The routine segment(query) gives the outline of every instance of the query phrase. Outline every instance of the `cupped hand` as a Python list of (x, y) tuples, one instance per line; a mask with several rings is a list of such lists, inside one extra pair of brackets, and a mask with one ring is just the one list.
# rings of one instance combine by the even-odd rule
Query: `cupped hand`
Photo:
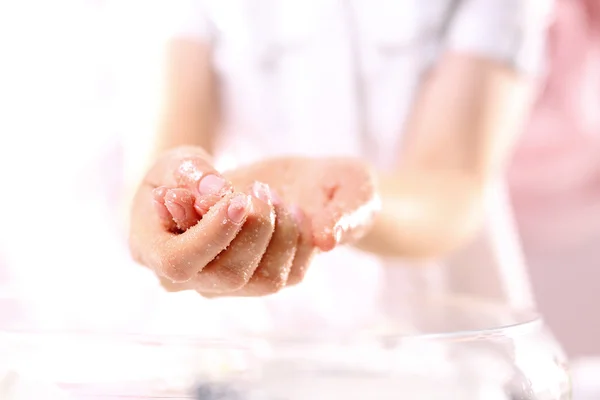
[[(378, 206), (373, 174), (366, 164), (353, 159), (278, 158), (258, 163), (221, 175), (212, 167), (206, 153), (194, 148), (185, 148), (172, 151), (159, 160), (148, 174), (136, 197), (132, 216), (131, 249), (137, 259), (155, 270), (163, 279), (163, 285), (171, 290), (193, 289), (208, 297), (228, 295), (252, 296), (269, 294), (301, 281), (317, 248), (327, 251), (339, 244), (355, 240), (365, 232)], [(154, 212), (148, 207), (153, 202)]]
[(242, 187), (254, 180), (264, 182), (279, 193), (285, 202), (299, 208), (311, 223), (311, 234), (313, 242), (320, 250), (327, 251), (333, 249), (336, 245), (353, 242), (361, 238), (369, 228), (380, 205), (374, 171), (367, 163), (355, 158), (332, 158), (286, 157), (270, 159), (237, 169), (225, 175), (237, 187)]
[(233, 185), (214, 169), (207, 154), (198, 148), (187, 147), (173, 150), (161, 157), (147, 174), (134, 199), (131, 217), (130, 248), (135, 259), (154, 270), (161, 278), (164, 286), (170, 290), (195, 290), (207, 297), (228, 295), (247, 296), (263, 295), (275, 292), (287, 285), (298, 283), (302, 279), (315, 250), (310, 239), (310, 224), (298, 210), (290, 211), (266, 184), (254, 181), (235, 190)]

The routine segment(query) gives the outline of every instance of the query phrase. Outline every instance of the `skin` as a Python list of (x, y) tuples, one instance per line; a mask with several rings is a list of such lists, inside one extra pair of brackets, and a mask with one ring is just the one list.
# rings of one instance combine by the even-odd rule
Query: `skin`
[[(165, 238), (154, 242), (151, 250), (134, 254), (139, 262), (152, 267), (162, 277), (170, 290), (193, 289), (208, 297), (219, 295), (254, 296), (272, 293), (302, 280), (312, 257), (319, 250), (326, 251), (362, 235), (364, 220), (371, 221), (377, 205), (372, 173), (361, 161), (348, 159), (332, 159), (282, 158), (269, 160), (220, 176), (206, 160), (206, 154), (198, 148), (188, 147), (168, 151), (151, 169), (137, 194), (145, 198), (151, 193), (156, 219), (148, 219), (148, 205), (133, 209), (133, 225), (144, 228), (131, 231), (132, 249), (137, 249), (157, 237)], [(244, 219), (236, 219), (231, 215), (232, 195), (234, 199), (249, 199)], [(227, 199), (229, 203), (227, 216), (215, 212)], [(361, 221), (352, 221), (358, 209)], [(234, 192), (234, 188), (248, 188), (242, 192)], [(297, 205), (289, 208), (283, 201)], [(269, 182), (269, 186), (257, 180)]]
[[(357, 245), (378, 254), (419, 259), (436, 258), (447, 254), (458, 248), (474, 235), (481, 223), (483, 198), (488, 186), (501, 176), (530, 109), (535, 92), (533, 80), (500, 63), (462, 53), (448, 52), (431, 73), (421, 89), (408, 124), (408, 140), (395, 172), (378, 174), (382, 209), (369, 233)], [(447, 101), (451, 94), (453, 101)]]
[[(211, 165), (210, 158), (218, 117), (215, 84), (208, 47), (202, 43), (186, 40), (174, 40), (168, 48), (162, 120), (150, 169), (134, 196), (131, 218), (131, 249), (137, 260), (155, 271), (169, 290), (193, 289), (208, 297), (231, 295), (252, 296), (269, 294), (301, 281), (316, 251), (327, 251), (342, 243), (349, 243), (377, 254), (419, 259), (443, 256), (468, 240), (480, 225), (482, 198), (487, 186), (501, 172), (531, 103), (533, 84), (531, 80), (502, 64), (470, 55), (450, 52), (443, 57), (424, 83), (408, 125), (408, 144), (403, 150), (402, 161), (393, 172), (379, 173), (358, 159), (275, 159), (242, 168), (222, 177)], [(208, 197), (199, 189), (202, 180), (210, 175), (225, 179), (223, 190)], [(300, 179), (308, 171), (324, 171), (315, 179)], [(234, 220), (226, 213), (232, 206), (244, 216)], [(282, 170), (292, 171), (282, 183)], [(264, 197), (255, 192), (257, 187), (262, 188)], [(451, 93), (455, 101), (446, 101)], [(195, 166), (182, 170), (181, 165)]]

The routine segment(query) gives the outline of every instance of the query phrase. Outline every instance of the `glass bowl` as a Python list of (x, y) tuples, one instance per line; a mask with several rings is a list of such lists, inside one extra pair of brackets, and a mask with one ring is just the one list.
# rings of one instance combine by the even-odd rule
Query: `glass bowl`
[(12, 329), (0, 332), (0, 399), (5, 400), (161, 399), (246, 400), (412, 399), (513, 400), (569, 400), (571, 388), (563, 353), (539, 316), (534, 312), (511, 310), (497, 304), (466, 298), (423, 298), (408, 300), (401, 308), (411, 313), (408, 320), (386, 315), (379, 323), (352, 329), (342, 329), (325, 326), (282, 329), (268, 335), (241, 334), (227, 341), (212, 340), (188, 337), (160, 337), (58, 332), (29, 332)]
[[(0, 333), (0, 399), (5, 400), (28, 400), (99, 399), (103, 400), (124, 399), (193, 399), (203, 383), (216, 387), (223, 383), (228, 387), (247, 378), (248, 372), (257, 371), (257, 365), (252, 363), (253, 357), (249, 349), (230, 342), (186, 337), (156, 337), (136, 335), (121, 335), (57, 332), (41, 332), (31, 333), (14, 331)], [(4, 369), (4, 393), (1, 374)], [(34, 399), (34, 394), (41, 396)]]
[(399, 307), (399, 316), (388, 315), (384, 322), (362, 330), (329, 332), (324, 326), (320, 331), (286, 333), (264, 341), (265, 353), (261, 355), (261, 381), (256, 385), (266, 394), (265, 399), (296, 400), (323, 399), (376, 399), (381, 400), (406, 398), (427, 400), (446, 399), (477, 400), (571, 400), (571, 384), (565, 356), (561, 348), (538, 314), (532, 311), (511, 309), (496, 303), (465, 297), (426, 297), (412, 296)]

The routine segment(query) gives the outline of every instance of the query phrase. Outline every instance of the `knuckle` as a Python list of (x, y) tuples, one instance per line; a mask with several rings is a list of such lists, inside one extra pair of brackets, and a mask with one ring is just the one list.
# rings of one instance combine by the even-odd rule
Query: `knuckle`
[(228, 296), (225, 294), (215, 293), (200, 291), (202, 290), (197, 290), (196, 292), (201, 296), (206, 299), (213, 299)]
[(254, 277), (248, 284), (239, 291), (237, 293), (243, 296), (256, 297), (265, 296), (277, 293), (286, 287), (287, 281), (287, 277), (275, 278)]
[(300, 266), (296, 268), (293, 274), (290, 274), (290, 276), (287, 282), (288, 287), (289, 286), (293, 286), (301, 283), (303, 280), (305, 276), (307, 267), (305, 266)]
[(181, 253), (168, 249), (155, 250), (154, 258), (156, 267), (156, 272), (173, 282), (185, 282), (191, 279), (192, 275), (192, 270), (184, 261)]
[(274, 294), (280, 291), (286, 286), (287, 282), (287, 278), (279, 277), (272, 278), (266, 279), (261, 282), (261, 288), (260, 292), (265, 295)]
[(205, 293), (211, 293), (215, 294), (232, 292), (238, 290), (246, 285), (251, 278), (244, 271), (243, 265), (224, 263), (218, 263), (216, 264), (210, 264), (205, 271), (200, 272), (197, 278), (197, 286), (199, 290)]
[(264, 295), (273, 294), (279, 292), (287, 285), (289, 276), (291, 263), (289, 261), (287, 264), (279, 266), (277, 269), (272, 266), (257, 269), (254, 275), (247, 288), (258, 295)]
[(287, 281), (287, 286), (293, 286), (298, 284), (302, 282), (310, 266), (314, 252), (315, 251), (308, 252), (305, 250), (300, 256), (295, 259)]
[(171, 281), (165, 278), (161, 277), (159, 277), (159, 281), (161, 286), (165, 291), (173, 293), (182, 291), (188, 289), (184, 285), (178, 284)]
[(225, 292), (229, 292), (241, 289), (248, 283), (248, 279), (245, 279), (242, 274), (228, 274), (228, 276), (222, 280), (221, 285), (221, 290)]
[(274, 209), (260, 200), (253, 197), (251, 197), (252, 201), (251, 211), (246, 222), (250, 222), (251, 224), (255, 224), (265, 229), (273, 230), (275, 226), (276, 220), (276, 214)]

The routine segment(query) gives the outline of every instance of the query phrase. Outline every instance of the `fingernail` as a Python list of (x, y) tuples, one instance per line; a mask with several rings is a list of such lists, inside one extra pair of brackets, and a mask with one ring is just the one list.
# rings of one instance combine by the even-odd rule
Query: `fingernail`
[(174, 219), (179, 220), (185, 220), (187, 215), (184, 207), (172, 201), (168, 200), (165, 203), (165, 205), (169, 211), (172, 215)]
[(224, 190), (223, 190), (226, 186), (226, 181), (222, 177), (212, 174), (211, 174), (202, 178), (199, 184), (199, 188), (198, 189), (200, 194), (205, 195), (212, 195), (223, 194)]
[(164, 201), (164, 198), (168, 190), (168, 188), (164, 186), (161, 186), (154, 189), (153, 190), (153, 196), (154, 200), (161, 202)]
[(248, 196), (239, 194), (232, 198), (228, 207), (227, 213), (230, 220), (235, 223), (241, 223), (248, 211), (249, 204), (249, 200)]
[(272, 195), (269, 187), (267, 184), (260, 182), (255, 182), (253, 185), (253, 192), (254, 196), (266, 203), (271, 204), (272, 202)]

